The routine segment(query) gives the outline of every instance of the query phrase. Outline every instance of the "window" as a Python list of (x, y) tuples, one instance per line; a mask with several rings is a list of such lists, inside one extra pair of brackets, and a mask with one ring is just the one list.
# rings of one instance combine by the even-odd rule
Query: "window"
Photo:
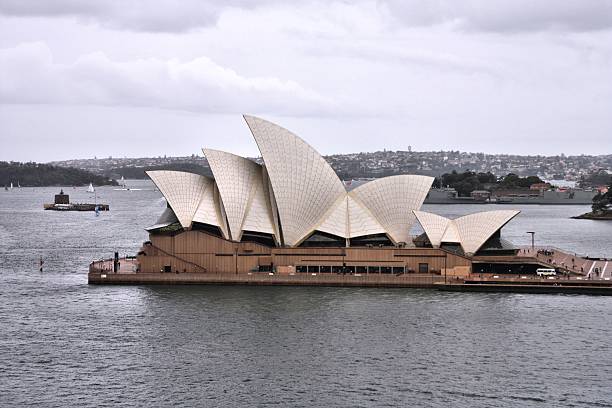
[(308, 266), (307, 269), (308, 272), (311, 273), (318, 273), (319, 271), (319, 266)]
[(428, 267), (428, 263), (419, 263), (419, 273), (428, 273), (429, 271)]
[(369, 266), (368, 269), (368, 273), (378, 273), (380, 272), (380, 268), (377, 266)]
[(396, 274), (403, 274), (404, 272), (404, 267), (393, 267), (393, 273)]
[(297, 265), (296, 267), (296, 271), (299, 273), (306, 273), (307, 271), (307, 267), (303, 265)]
[(332, 269), (332, 267), (330, 266), (320, 266), (320, 273), (331, 273)]
[(388, 274), (390, 274), (392, 270), (392, 268), (391, 267), (384, 266), (380, 267), (380, 269), (381, 273)]
[(367, 267), (365, 266), (356, 266), (356, 273), (367, 273)]

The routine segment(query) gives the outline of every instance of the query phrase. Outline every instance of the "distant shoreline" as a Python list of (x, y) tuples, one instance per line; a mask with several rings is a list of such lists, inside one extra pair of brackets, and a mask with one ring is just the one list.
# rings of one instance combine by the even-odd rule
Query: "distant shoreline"
[(96, 186), (108, 185), (113, 186), (119, 185), (116, 181), (104, 176), (97, 175), (85, 170), (74, 168), (53, 166), (45, 164), (31, 163), (5, 162), (0, 162), (0, 187), (10, 188), (29, 187), (54, 187), (77, 186), (86, 186), (91, 183)]
[(596, 213), (590, 212), (586, 213), (576, 216), (570, 217), (573, 219), (582, 219), (599, 220), (603, 220), (612, 221), (612, 211), (605, 211), (607, 212), (600, 213)]

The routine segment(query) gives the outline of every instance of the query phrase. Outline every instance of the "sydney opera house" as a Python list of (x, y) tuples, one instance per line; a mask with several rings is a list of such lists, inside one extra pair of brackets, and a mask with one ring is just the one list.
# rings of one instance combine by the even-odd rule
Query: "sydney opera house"
[[(490, 211), (472, 214), (452, 220), (420, 209), (433, 181), (432, 177), (413, 175), (400, 175), (376, 179), (352, 188), (341, 181), (325, 159), (299, 137), (278, 125), (253, 116), (243, 116), (261, 153), (262, 163), (218, 150), (204, 149), (213, 177), (178, 171), (151, 171), (147, 173), (167, 201), (167, 207), (157, 222), (147, 229), (150, 237), (137, 257), (142, 272), (279, 273), (346, 273), (363, 274), (446, 273), (458, 275), (470, 272), (474, 262), (486, 262), (487, 257), (514, 254), (516, 250), (500, 234), (501, 228), (517, 215), (518, 211)], [(422, 234), (411, 235), (420, 225)]]

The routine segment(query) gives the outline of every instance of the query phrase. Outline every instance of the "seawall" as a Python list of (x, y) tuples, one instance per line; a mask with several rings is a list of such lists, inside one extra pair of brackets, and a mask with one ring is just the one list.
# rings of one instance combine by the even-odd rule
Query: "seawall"
[(272, 275), (265, 273), (239, 274), (225, 273), (214, 274), (204, 273), (135, 273), (89, 272), (88, 277), (88, 284), (117, 285), (243, 285), (266, 286), (309, 286), (354, 287), (403, 288), (418, 288), (457, 292), (483, 292), (553, 294), (612, 295), (612, 281), (598, 280), (555, 279), (551, 280), (539, 279), (529, 279), (525, 280), (492, 278), (492, 277), (469, 279), (448, 278), (445, 282), (444, 276), (427, 274), (394, 275), (378, 274), (365, 275), (353, 274), (313, 274), (309, 273), (289, 274), (276, 274)]
[(423, 274), (414, 274), (397, 276), (381, 274), (371, 275), (348, 274), (344, 275), (338, 274), (317, 274), (303, 273), (290, 275), (261, 273), (243, 274), (221, 273), (217, 274), (207, 273), (134, 273), (90, 272), (87, 279), (90, 284), (151, 285), (156, 284), (171, 285), (175, 284), (182, 285), (196, 284), (227, 285), (269, 285), (292, 286), (335, 286), (358, 287), (395, 287), (418, 288), (433, 288), (435, 283), (444, 282), (444, 277), (439, 275)]

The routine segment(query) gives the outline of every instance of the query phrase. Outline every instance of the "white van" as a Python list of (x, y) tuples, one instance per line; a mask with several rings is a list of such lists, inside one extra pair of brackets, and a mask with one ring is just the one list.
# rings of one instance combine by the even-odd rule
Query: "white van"
[(539, 268), (536, 270), (536, 274), (539, 276), (555, 276), (556, 274), (556, 270), (551, 268)]

